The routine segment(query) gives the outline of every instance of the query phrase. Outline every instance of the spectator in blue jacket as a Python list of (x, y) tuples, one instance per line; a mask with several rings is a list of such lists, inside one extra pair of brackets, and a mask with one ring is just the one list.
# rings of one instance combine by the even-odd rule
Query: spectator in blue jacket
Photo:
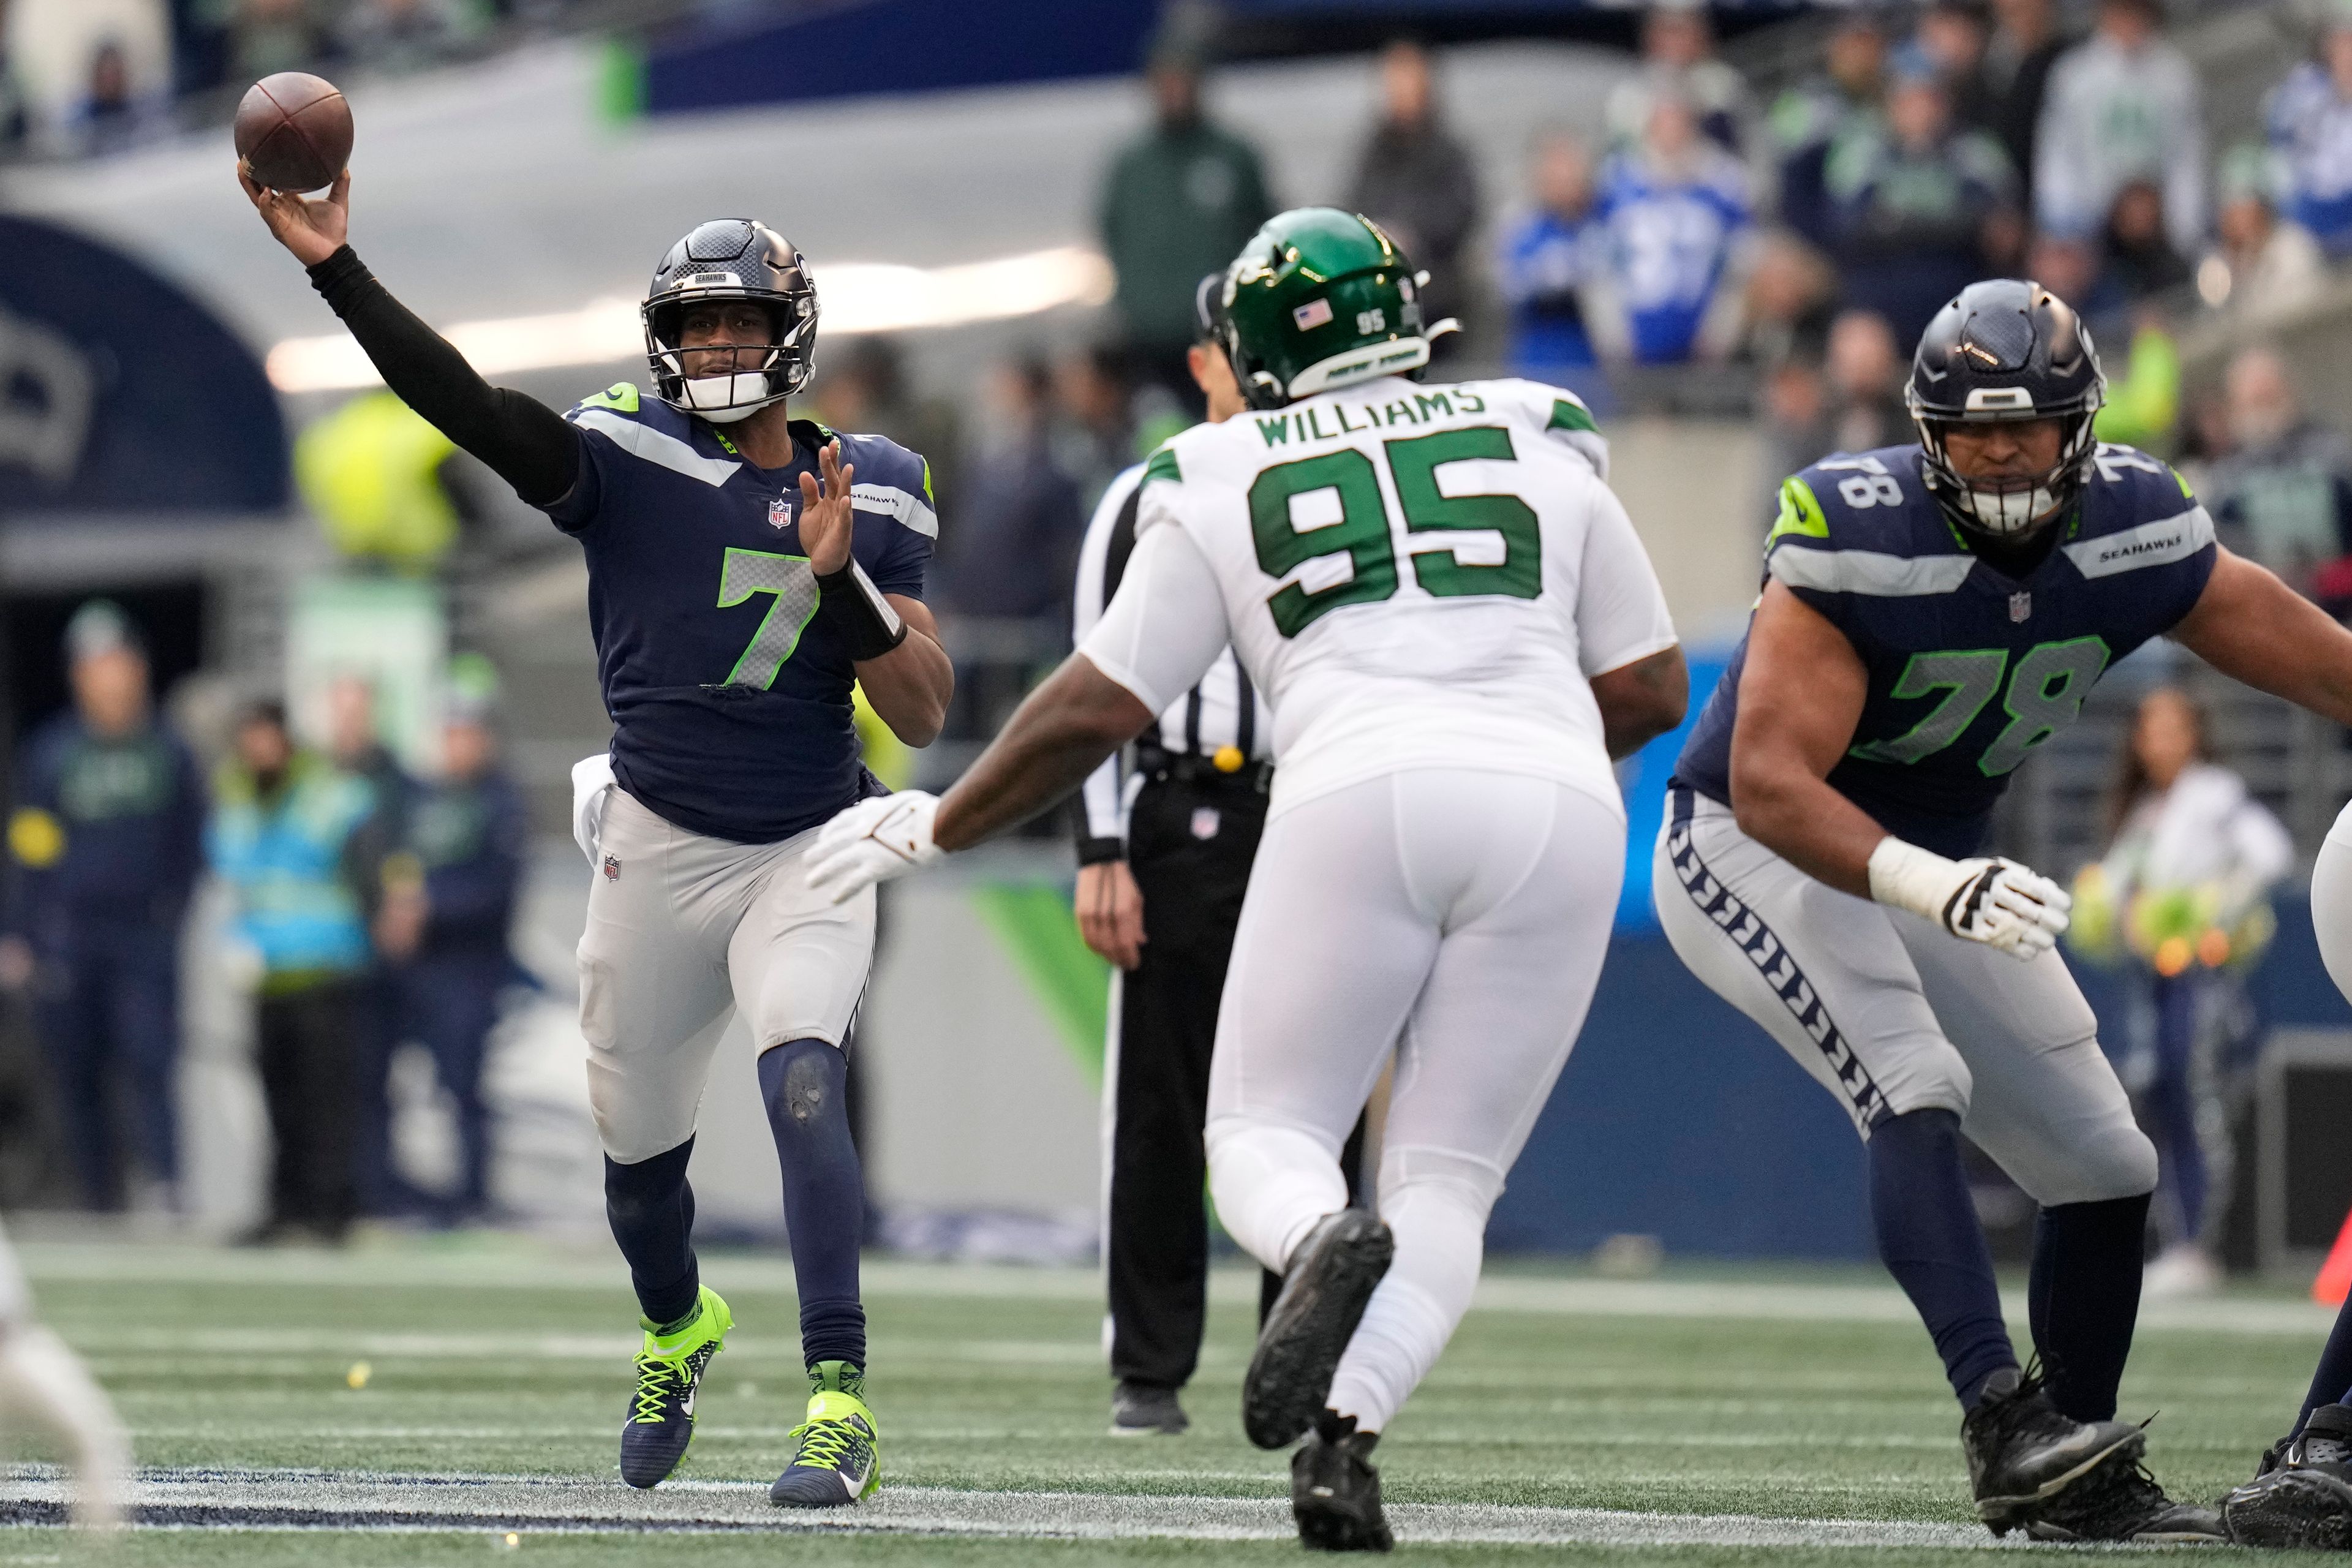
[(66, 637), (74, 707), (37, 731), (24, 748), (8, 838), (12, 865), (0, 952), (0, 981), (33, 990), (37, 1033), (51, 1065), (64, 1131), (85, 1203), (102, 1211), (124, 1206), (123, 1161), (115, 1138), (119, 1091), (142, 1174), (170, 1195), (178, 1179), (176, 1076), (180, 1046), (179, 939), (201, 860), (205, 795), (188, 749), (153, 717), (147, 661), (137, 631), (117, 605), (92, 600), (71, 618)]
[(218, 773), (209, 844), (214, 868), (236, 893), (234, 937), (251, 952), (258, 970), (256, 1025), (257, 1063), (275, 1142), (269, 1215), (255, 1240), (342, 1240), (355, 1207), (354, 1134), (358, 1110), (355, 986), (371, 956), (351, 854), (352, 835), (376, 807), (372, 784), (292, 744), (282, 705), (264, 701), (247, 708), (236, 727), (234, 755)]
[(2285, 170), (2284, 216), (2312, 232), (2332, 258), (2352, 254), (2352, 0), (2334, 0), (2327, 7), (2315, 58), (2296, 67), (2273, 92), (2265, 109), (2271, 143)]
[(1543, 137), (1534, 151), (1533, 205), (1507, 223), (1499, 250), (1501, 291), (1509, 311), (1505, 361), (1510, 374), (1576, 390), (1590, 403), (1605, 402), (1605, 385), (1596, 373), (1599, 360), (1586, 318), (1588, 294), (1596, 284), (1604, 237), (1594, 217), (1596, 196), (1591, 157), (1584, 143), (1571, 133), (1555, 132)]
[(1692, 102), (1662, 89), (1654, 99), (1642, 142), (1610, 157), (1600, 182), (1597, 215), (1605, 233), (1604, 270), (1612, 309), (1593, 325), (1608, 332), (1602, 347), (1641, 364), (1677, 363), (1727, 353), (1738, 327), (1738, 258), (1751, 221), (1746, 170), (1731, 155), (1702, 136)]
[(373, 932), (380, 951), (393, 963), (407, 1032), (430, 1050), (439, 1080), (457, 1106), (461, 1157), (460, 1183), (443, 1213), (452, 1222), (480, 1217), (488, 1210), (490, 1124), (482, 1092), (483, 1069), (499, 994), (518, 973), (508, 943), (530, 835), (520, 793), (499, 766), (487, 685), (476, 685), (455, 695), (443, 735), (441, 777), (415, 789), (407, 815), (405, 842), (386, 868), (384, 896)]

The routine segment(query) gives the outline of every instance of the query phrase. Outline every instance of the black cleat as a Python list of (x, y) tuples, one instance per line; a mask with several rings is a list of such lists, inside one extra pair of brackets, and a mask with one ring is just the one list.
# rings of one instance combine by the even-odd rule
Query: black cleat
[(2212, 1509), (2171, 1500), (2143, 1466), (2135, 1463), (2105, 1465), (2029, 1514), (2024, 1524), (2031, 1538), (2040, 1541), (2195, 1544), (2226, 1542), (2231, 1537), (2220, 1513)]
[(1998, 1537), (2024, 1523), (2064, 1492), (2104, 1467), (2131, 1468), (2144, 1453), (2146, 1439), (2142, 1428), (2120, 1422), (2078, 1423), (2056, 1410), (2039, 1378), (2005, 1369), (1988, 1383), (1979, 1405), (1964, 1420), (1961, 1436), (1979, 1517)]
[(1291, 1458), (1293, 1506), (1303, 1548), (1327, 1552), (1391, 1551), (1394, 1542), (1381, 1510), (1379, 1476), (1368, 1458), (1378, 1440), (1378, 1434), (1355, 1432), (1353, 1417), (1339, 1417), (1327, 1411), (1307, 1440)]
[(2223, 1499), (2222, 1510), (2231, 1541), (2246, 1545), (2324, 1550), (2352, 1550), (2352, 1407), (2337, 1405), (2315, 1409), (2301, 1433), (2266, 1451), (2257, 1478)]
[(1244, 1429), (1251, 1441), (1263, 1449), (1281, 1448), (1309, 1432), (1325, 1407), (1337, 1366), (1393, 1255), (1394, 1243), (1388, 1226), (1369, 1211), (1348, 1207), (1325, 1217), (1307, 1236), (1292, 1257), (1281, 1290), (1262, 1326), (1243, 1390)]
[(1183, 1434), (1189, 1427), (1189, 1420), (1180, 1403), (1177, 1390), (1122, 1379), (1114, 1392), (1109, 1436), (1123, 1437)]

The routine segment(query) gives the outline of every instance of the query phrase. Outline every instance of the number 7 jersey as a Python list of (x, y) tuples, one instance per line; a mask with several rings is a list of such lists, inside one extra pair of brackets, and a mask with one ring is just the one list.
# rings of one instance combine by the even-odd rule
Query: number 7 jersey
[[(2212, 521), (2169, 467), (2130, 447), (2101, 444), (2090, 481), (2043, 559), (2022, 577), (2011, 578), (1979, 557), (1926, 491), (1916, 445), (1826, 459), (1783, 483), (1779, 517), (1768, 540), (1766, 573), (1839, 627), (1863, 660), (1869, 677), (1864, 706), (1846, 752), (1826, 781), (1895, 836), (1956, 858), (1980, 852), (1994, 805), (2024, 758), (2075, 721), (2093, 685), (2117, 659), (2176, 626), (2197, 604), (2217, 559)], [(1731, 746), (1746, 649), (1744, 638), (1676, 764), (1676, 778), (1700, 794), (1730, 805)]]
[[(1160, 528), (1181, 534), (1204, 601), (1212, 574), (1215, 599), (1193, 617), (1164, 586), (1171, 642), (1175, 617), (1215, 618), (1272, 710), (1278, 808), (1382, 773), (1417, 767), (1467, 768), (1551, 777), (1622, 808), (1588, 679), (1672, 647), (1676, 637), (1654, 574), (1623, 509), (1605, 485), (1606, 449), (1585, 407), (1568, 393), (1515, 379), (1433, 386), (1387, 377), (1185, 432), (1149, 460), (1137, 510), (1139, 561)], [(1087, 652), (1120, 679), (1122, 657), (1090, 636)], [(1119, 595), (1153, 585), (1131, 566)]]

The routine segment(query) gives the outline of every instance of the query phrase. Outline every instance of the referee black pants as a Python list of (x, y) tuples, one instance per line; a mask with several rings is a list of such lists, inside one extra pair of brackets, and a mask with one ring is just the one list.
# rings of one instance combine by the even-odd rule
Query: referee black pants
[(1204, 1321), (1208, 1250), (1203, 1125), (1219, 1002), (1251, 867), (1265, 820), (1266, 796), (1239, 781), (1186, 781), (1170, 777), (1147, 780), (1132, 804), (1128, 839), (1129, 864), (1141, 892), (1146, 937), (1139, 966), (1123, 976), (1108, 1092), (1112, 1120), (1108, 1225), (1108, 1285), (1112, 1330), (1111, 1371), (1120, 1380), (1174, 1389), (1187, 1383), (1196, 1365)]

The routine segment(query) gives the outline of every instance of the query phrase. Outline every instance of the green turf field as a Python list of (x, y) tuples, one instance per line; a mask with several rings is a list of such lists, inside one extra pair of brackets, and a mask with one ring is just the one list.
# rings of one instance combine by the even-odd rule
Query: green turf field
[[(1090, 1272), (868, 1264), (873, 1401), (882, 1422), (885, 1503), (839, 1517), (852, 1532), (777, 1533), (763, 1500), (803, 1400), (789, 1269), (773, 1257), (709, 1255), (704, 1277), (728, 1296), (740, 1325), (706, 1384), (696, 1445), (676, 1484), (644, 1499), (613, 1477), (635, 1314), (616, 1260), (497, 1237), (322, 1253), (232, 1253), (166, 1247), (38, 1245), (24, 1248), (45, 1316), (87, 1355), (118, 1400), (156, 1492), (201, 1501), (269, 1500), (339, 1521), (371, 1488), (428, 1500), (486, 1499), (482, 1525), (452, 1530), (184, 1528), (137, 1531), (102, 1552), (121, 1564), (462, 1564), (509, 1560), (491, 1516), (510, 1506), (557, 1517), (704, 1521), (696, 1531), (521, 1530), (517, 1552), (532, 1561), (584, 1563), (1252, 1562), (1295, 1560), (1282, 1531), (1286, 1468), (1240, 1437), (1235, 1391), (1247, 1348), (1254, 1277), (1222, 1275), (1187, 1437), (1108, 1440), (1096, 1283)], [(1379, 1455), (1405, 1560), (1767, 1564), (1970, 1562), (1990, 1539), (1969, 1521), (1953, 1409), (1924, 1334), (1893, 1290), (1870, 1272), (1676, 1272), (1642, 1282), (1503, 1268)], [(2159, 1410), (2150, 1458), (2174, 1494), (2211, 1498), (2242, 1477), (2294, 1405), (2329, 1315), (2278, 1292), (2151, 1311), (2124, 1393), (2127, 1415)], [(0, 1563), (79, 1561), (90, 1552), (59, 1531), (0, 1529)], [(38, 1491), (38, 1472), (17, 1470), (0, 1494)], [(2100, 1562), (2153, 1562), (2177, 1552), (2098, 1552)]]

